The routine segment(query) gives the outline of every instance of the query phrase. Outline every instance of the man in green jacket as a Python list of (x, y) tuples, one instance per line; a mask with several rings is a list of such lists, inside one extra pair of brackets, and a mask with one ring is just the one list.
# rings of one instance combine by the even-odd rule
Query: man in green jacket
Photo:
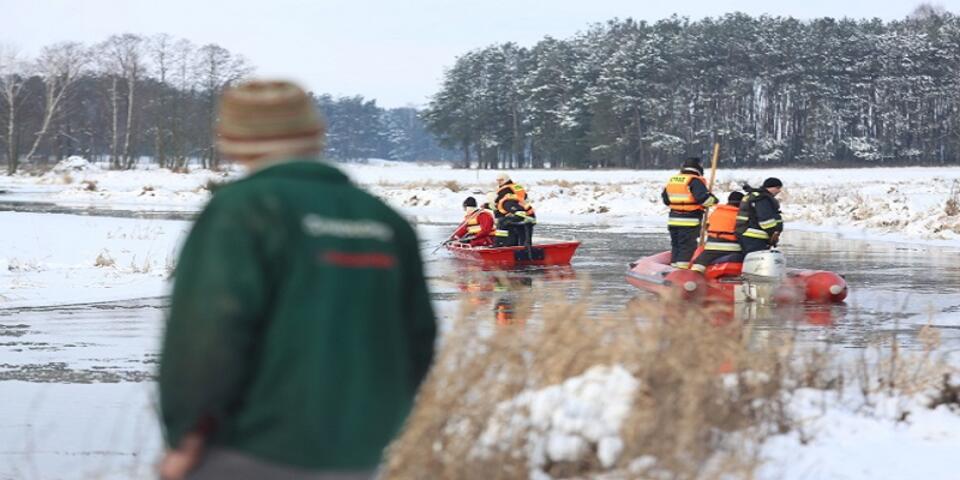
[(435, 321), (424, 278), (417, 237), (408, 222), (381, 201), (350, 183), (337, 169), (315, 159), (322, 146), (323, 130), (308, 96), (298, 86), (285, 82), (249, 82), (225, 91), (220, 101), (217, 147), (224, 157), (247, 164), (252, 174), (217, 191), (192, 228), (179, 258), (160, 366), (160, 407), (169, 449), (159, 468), (163, 478), (215, 479), (276, 478), (369, 478), (380, 461), (383, 449), (399, 430), (434, 354)]

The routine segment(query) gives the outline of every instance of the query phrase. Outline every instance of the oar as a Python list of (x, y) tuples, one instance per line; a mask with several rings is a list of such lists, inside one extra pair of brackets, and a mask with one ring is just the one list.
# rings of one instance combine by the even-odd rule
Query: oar
[[(717, 168), (720, 144), (717, 141), (714, 146), (711, 162), (711, 171), (707, 187), (711, 195), (715, 179)], [(700, 234), (699, 245), (703, 246), (705, 242), (708, 227), (707, 222), (709, 210), (709, 207), (705, 207), (704, 212), (703, 221), (701, 225), (701, 230)]]
[(448, 243), (453, 239), (456, 232), (463, 226), (467, 223), (468, 219), (465, 219), (461, 224), (456, 227), (454, 231), (447, 239), (442, 242), (437, 246), (435, 248), (431, 253), (431, 255), (437, 253), (435, 252)]

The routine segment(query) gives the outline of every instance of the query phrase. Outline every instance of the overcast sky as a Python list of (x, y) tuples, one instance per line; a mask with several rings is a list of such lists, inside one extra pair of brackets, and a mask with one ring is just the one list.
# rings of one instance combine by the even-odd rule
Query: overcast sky
[[(313, 91), (344, 95), (362, 94), (384, 106), (422, 105), (437, 88), (444, 68), (451, 65), (458, 54), (493, 43), (513, 41), (528, 47), (547, 34), (564, 39), (593, 23), (617, 17), (654, 21), (675, 13), (695, 19), (735, 11), (806, 18), (823, 17), (878, 17), (885, 20), (904, 18), (921, 0), (804, 0), (784, 2), (769, 0), (673, 0), (669, 1), (617, 0), (234, 0), (0, 0), (0, 43), (14, 44), (25, 53), (34, 54), (44, 45), (59, 41), (99, 42), (111, 34), (128, 32), (148, 35), (163, 32), (201, 44), (216, 43), (247, 57), (257, 68), (258, 76), (280, 76), (300, 81)], [(953, 12), (960, 12), (960, 0), (931, 1)]]

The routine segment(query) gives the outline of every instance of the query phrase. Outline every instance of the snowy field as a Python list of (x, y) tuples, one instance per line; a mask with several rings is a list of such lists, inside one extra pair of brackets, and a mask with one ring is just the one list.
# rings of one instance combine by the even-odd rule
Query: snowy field
[[(0, 323), (0, 395), (8, 412), (0, 423), (0, 478), (142, 478), (159, 452), (159, 432), (153, 417), (153, 383), (147, 377), (155, 366), (152, 357), (162, 325), (159, 305), (139, 310), (166, 295), (177, 251), (190, 225), (183, 217), (199, 210), (209, 197), (209, 185), (238, 177), (240, 171), (175, 173), (164, 170), (109, 171), (75, 158), (40, 176), (0, 176), (0, 230)], [(762, 451), (769, 462), (760, 472), (763, 479), (955, 479), (955, 452), (960, 451), (960, 416), (945, 406), (927, 410), (924, 391), (908, 398), (878, 399), (869, 409), (861, 403), (804, 390), (790, 404), (806, 421), (805, 438), (793, 433), (774, 438)], [(837, 232), (859, 238), (937, 245), (956, 261), (960, 243), (960, 215), (946, 208), (960, 181), (960, 167), (833, 170), (721, 170), (718, 177), (719, 192), (745, 181), (755, 185), (770, 175), (780, 177), (786, 185), (782, 200), (788, 238), (790, 229)], [(510, 172), (530, 192), (542, 223), (610, 225), (610, 232), (625, 232), (662, 224), (666, 212), (658, 197), (668, 171), (525, 171)], [(353, 179), (412, 217), (451, 224), (460, 220), (460, 203), (467, 194), (482, 196), (494, 186), (495, 172), (374, 161), (343, 166)], [(79, 305), (134, 301), (138, 315), (124, 315), (124, 304), (92, 317), (89, 324), (69, 323)], [(579, 389), (568, 399), (575, 407), (603, 412), (607, 405), (594, 389), (585, 398)], [(79, 381), (61, 382), (37, 379), (36, 365), (59, 365)], [(605, 445), (616, 444), (616, 425), (605, 425)], [(49, 310), (64, 320), (62, 325), (39, 313)], [(105, 375), (119, 362), (136, 366)], [(896, 421), (906, 409), (910, 412), (906, 421)], [(110, 209), (112, 215), (87, 214)], [(76, 349), (74, 344), (83, 343), (92, 349)]]
[[(860, 238), (960, 245), (960, 167), (913, 167), (905, 168), (847, 169), (820, 169), (718, 170), (715, 191), (721, 196), (745, 183), (757, 186), (767, 177), (774, 176), (784, 181), (784, 191), (779, 197), (789, 229), (836, 232)], [(240, 174), (239, 170), (216, 172), (200, 170), (185, 175), (159, 169), (128, 171), (104, 170), (73, 157), (39, 178), (30, 176), (0, 177), (0, 190), (7, 190), (6, 200), (39, 199), (64, 205), (105, 206), (115, 209), (179, 211), (198, 210), (209, 196), (209, 184), (226, 181)], [(627, 226), (662, 222), (666, 212), (659, 195), (669, 171), (597, 170), (523, 170), (511, 172), (514, 180), (527, 188), (542, 222), (605, 223)], [(355, 181), (409, 214), (447, 222), (458, 221), (462, 199), (468, 195), (483, 197), (494, 188), (496, 172), (373, 160), (366, 164), (340, 165)]]

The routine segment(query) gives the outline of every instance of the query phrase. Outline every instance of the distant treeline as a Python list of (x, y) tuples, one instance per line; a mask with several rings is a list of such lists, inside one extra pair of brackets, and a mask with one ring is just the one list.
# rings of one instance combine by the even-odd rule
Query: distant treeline
[(426, 161), (453, 160), (457, 158), (457, 152), (440, 146), (432, 133), (428, 132), (418, 110), (411, 107), (385, 109), (377, 106), (375, 100), (366, 100), (361, 96), (333, 98), (327, 94), (316, 97), (318, 106), (328, 125), (326, 156), (333, 159), (350, 161), (374, 158), (407, 161)]
[[(200, 46), (165, 35), (147, 37), (131, 34), (115, 35), (96, 45), (65, 42), (44, 47), (36, 58), (26, 58), (14, 48), (0, 44), (0, 146), (9, 172), (14, 172), (22, 162), (47, 163), (72, 155), (82, 155), (93, 160), (108, 160), (115, 168), (129, 168), (146, 158), (163, 167), (181, 168), (191, 162), (215, 168), (220, 162), (212, 143), (216, 98), (223, 87), (249, 75), (255, 70), (244, 58), (216, 44)], [(329, 133), (327, 156), (348, 161), (372, 157), (405, 160), (438, 160), (450, 158), (451, 152), (441, 149), (425, 130), (416, 110), (408, 108), (386, 110), (361, 97), (332, 98), (323, 94), (315, 98), (327, 121)]]
[(424, 116), (430, 129), (449, 147), (458, 149), (464, 165), (478, 164), (482, 167), (613, 167), (648, 168), (676, 166), (678, 157), (707, 152), (714, 141), (721, 140), (725, 162), (740, 166), (807, 165), (928, 165), (957, 164), (960, 150), (960, 18), (936, 8), (921, 6), (905, 20), (893, 21), (820, 18), (810, 21), (736, 13), (697, 21), (673, 17), (650, 24), (629, 19), (608, 21), (568, 39), (545, 38), (529, 49), (508, 42), (465, 53), (446, 73), (442, 89), (435, 94)]

